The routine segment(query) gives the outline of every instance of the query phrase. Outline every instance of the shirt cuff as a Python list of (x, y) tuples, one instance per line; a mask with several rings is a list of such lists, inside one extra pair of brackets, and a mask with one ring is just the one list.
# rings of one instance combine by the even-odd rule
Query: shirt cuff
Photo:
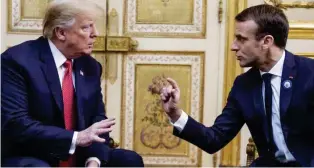
[(87, 159), (85, 163), (85, 167), (87, 167), (88, 162), (92, 161), (96, 161), (98, 163), (98, 167), (100, 167), (100, 163), (101, 164), (99, 159), (95, 157), (91, 157)]
[(179, 131), (180, 134), (181, 132), (184, 128), (187, 123), (188, 119), (188, 115), (182, 110), (181, 116), (179, 118), (175, 123), (172, 123), (170, 117), (169, 119), (170, 123)]
[(72, 154), (70, 155), (74, 154), (76, 147), (76, 142), (78, 133), (79, 132), (75, 131), (72, 139), (71, 148), (70, 146), (69, 154)]

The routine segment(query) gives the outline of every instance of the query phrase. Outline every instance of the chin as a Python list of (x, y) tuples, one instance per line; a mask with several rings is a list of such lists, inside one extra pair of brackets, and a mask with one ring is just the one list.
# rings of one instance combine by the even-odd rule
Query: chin
[(250, 67), (250, 65), (249, 64), (244, 62), (240, 62), (239, 64), (241, 68)]
[(84, 51), (85, 56), (86, 55), (90, 55), (92, 53), (92, 49), (88, 49)]

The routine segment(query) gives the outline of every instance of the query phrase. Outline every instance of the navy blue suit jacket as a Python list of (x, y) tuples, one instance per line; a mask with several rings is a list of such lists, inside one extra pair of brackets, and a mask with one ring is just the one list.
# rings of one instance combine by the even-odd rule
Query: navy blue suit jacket
[[(1, 69), (1, 122), (2, 146), (1, 150), (2, 154), (2, 158), (18, 156), (30, 156), (42, 159), (53, 165), (57, 165), (59, 160), (66, 160), (69, 156), (69, 151), (74, 131), (65, 130), (63, 114), (63, 104), (61, 87), (55, 63), (47, 39), (40, 37), (39, 39), (25, 42), (19, 45), (10, 48), (0, 55), (2, 64)], [(104, 105), (102, 99), (100, 83), (101, 69), (101, 65), (94, 59), (90, 56), (86, 55), (74, 60), (73, 71), (75, 74), (75, 90), (77, 122), (76, 129), (78, 131), (85, 129), (94, 123), (101, 120), (106, 119)], [(90, 146), (83, 148), (77, 147), (75, 153), (78, 161), (81, 161), (81, 167), (88, 157), (96, 157), (105, 162), (108, 156), (109, 146), (99, 143), (95, 143)], [(109, 133), (102, 136), (109, 142)]]
[[(260, 73), (258, 69), (252, 68), (247, 72), (240, 75), (235, 79), (234, 84), (229, 94), (226, 105), (223, 110), (222, 114), (217, 117), (213, 126), (207, 128), (190, 117), (185, 127), (180, 134), (175, 128), (173, 133), (179, 137), (184, 139), (194, 144), (209, 153), (214, 153), (222, 148), (235, 137), (245, 123), (248, 127), (255, 143), (260, 157), (266, 157), (270, 156), (268, 143), (269, 139), (267, 131), (266, 119), (262, 97), (262, 81)], [(308, 58), (296, 56), (286, 50), (286, 57), (284, 63), (283, 72), (281, 81), (292, 80), (292, 88), (286, 89), (282, 84), (280, 93), (280, 116), (283, 133), (288, 149), (299, 163), (303, 166), (314, 166), (314, 61)]]

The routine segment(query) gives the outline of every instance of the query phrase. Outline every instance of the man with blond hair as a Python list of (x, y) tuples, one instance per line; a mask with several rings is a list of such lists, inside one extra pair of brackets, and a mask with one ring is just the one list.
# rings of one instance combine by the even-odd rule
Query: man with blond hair
[(85, 0), (64, 0), (62, 1), (54, 1), (49, 5), (43, 21), (43, 36), (35, 40), (25, 42), (10, 48), (1, 54), (2, 65), (1, 70), (1, 83), (2, 87), (1, 94), (1, 122), (2, 146), (1, 151), (2, 157), (1, 166), (12, 166), (16, 167), (27, 166), (43, 167), (55, 166), (65, 166), (69, 167), (78, 166), (96, 167), (103, 166), (131, 166), (136, 167), (143, 166), (142, 158), (136, 152), (120, 149), (112, 149), (108, 147), (109, 135), (115, 122), (112, 118), (107, 119), (102, 98), (100, 82), (102, 67), (95, 59), (90, 56), (96, 38), (98, 34), (95, 24), (97, 6)]

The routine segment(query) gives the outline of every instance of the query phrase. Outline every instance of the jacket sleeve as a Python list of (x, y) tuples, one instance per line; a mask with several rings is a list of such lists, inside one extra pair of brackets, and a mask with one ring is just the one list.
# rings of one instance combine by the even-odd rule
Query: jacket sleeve
[[(110, 149), (108, 145), (109, 141), (109, 133), (107, 133), (102, 135), (99, 137), (106, 139), (106, 142), (104, 143), (94, 143), (87, 148), (87, 158), (90, 157), (96, 157), (100, 160), (102, 165), (106, 163), (108, 161), (108, 157)], [(102, 97), (100, 81), (102, 70), (101, 64), (98, 63), (99, 81), (99, 86), (97, 89), (98, 96), (97, 101), (96, 110), (91, 120), (92, 121), (90, 125), (108, 118), (105, 116), (105, 109), (103, 101), (103, 97)]]
[(188, 122), (180, 134), (174, 127), (174, 135), (175, 135), (197, 146), (203, 150), (211, 154), (215, 153), (222, 148), (232, 140), (240, 130), (244, 124), (244, 119), (238, 106), (237, 100), (235, 96), (236, 91), (235, 86), (237, 82), (235, 80), (234, 85), (229, 94), (226, 105), (223, 110), (222, 114), (219, 115), (216, 119), (213, 126), (207, 127), (200, 123), (194, 120), (193, 118), (189, 117)]
[(30, 113), (28, 105), (28, 91), (27, 84), (28, 82), (25, 77), (25, 71), (22, 66), (15, 61), (7, 52), (1, 55), (1, 93), (1, 132), (7, 141), (12, 141), (13, 144), (20, 145), (26, 147), (31, 146), (32, 150), (40, 151), (62, 160), (67, 159), (73, 135), (73, 132), (54, 126), (45, 125), (39, 121), (35, 120), (29, 115)]

